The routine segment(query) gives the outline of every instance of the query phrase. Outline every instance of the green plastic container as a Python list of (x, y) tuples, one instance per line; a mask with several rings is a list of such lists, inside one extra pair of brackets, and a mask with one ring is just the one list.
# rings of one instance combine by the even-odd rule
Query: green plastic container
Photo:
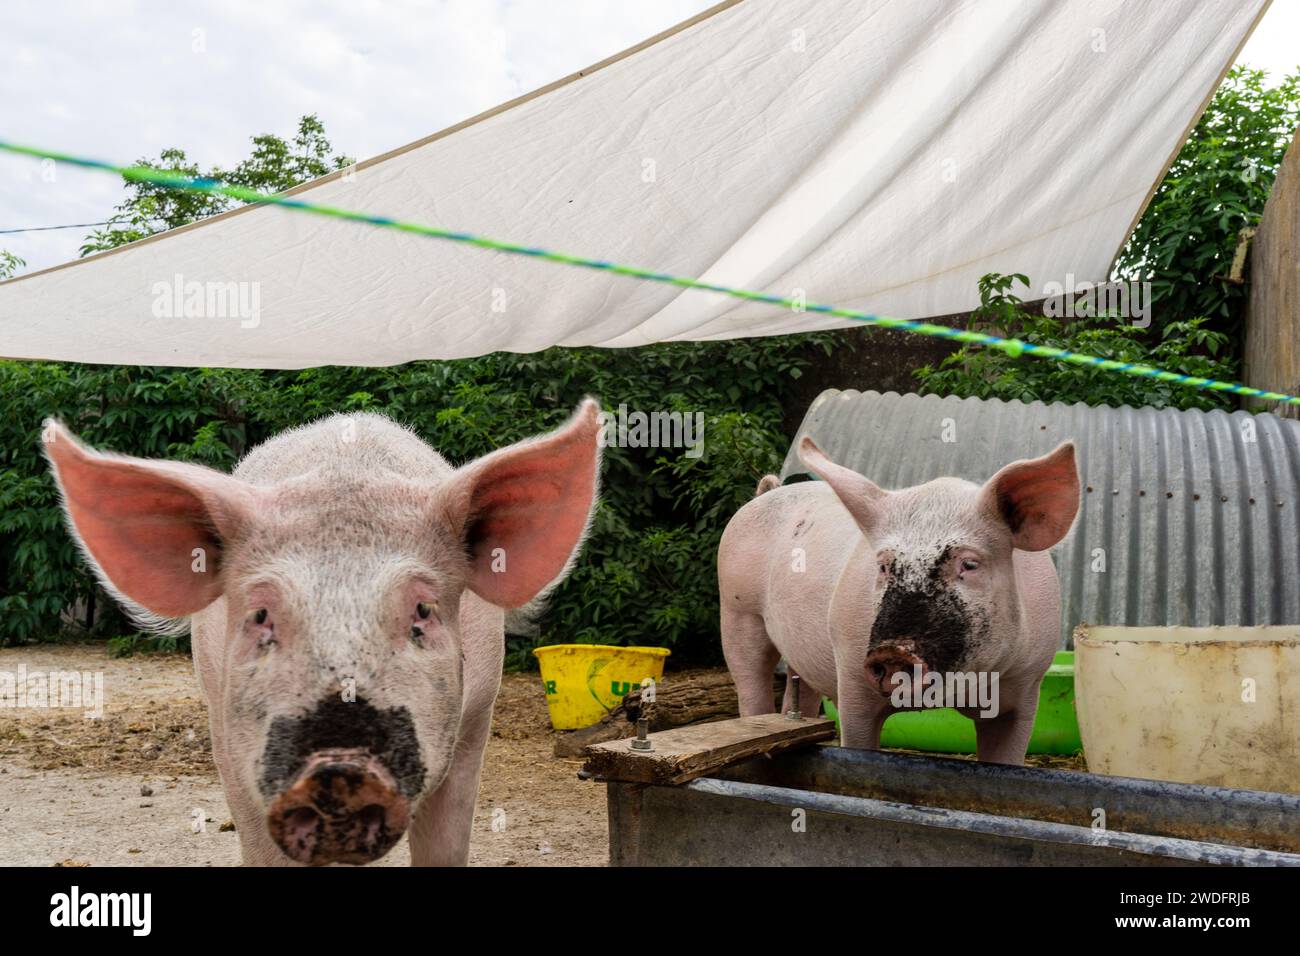
[[(1074, 705), (1074, 652), (1058, 651), (1041, 684), (1039, 703), (1028, 751), (1035, 754), (1074, 755), (1083, 750)], [(976, 753), (976, 740), (973, 721), (948, 708), (899, 712), (889, 717), (882, 728), (881, 746), (941, 753)], [(823, 707), (828, 717), (834, 718), (838, 729), (838, 715), (832, 702), (824, 697)]]

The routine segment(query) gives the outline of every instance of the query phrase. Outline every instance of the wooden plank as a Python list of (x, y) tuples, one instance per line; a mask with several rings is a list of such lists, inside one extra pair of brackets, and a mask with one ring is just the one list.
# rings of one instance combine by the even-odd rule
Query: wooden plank
[(594, 744), (587, 748), (584, 771), (602, 779), (662, 785), (683, 783), (735, 762), (762, 754), (769, 754), (830, 739), (835, 736), (834, 722), (822, 718), (791, 720), (780, 714), (766, 714), (681, 727), (647, 735), (653, 744), (653, 751), (636, 751), (631, 748), (631, 739)]
[[(634, 733), (636, 719), (646, 717), (651, 733), (704, 722), (739, 717), (738, 697), (733, 680), (725, 667), (718, 670), (675, 675), (657, 684), (654, 702), (642, 703), (640, 689), (634, 689), (611, 711), (590, 727), (555, 735), (554, 756), (568, 758), (584, 757), (589, 747), (595, 744), (623, 739)], [(786, 682), (784, 675), (774, 675), (773, 699), (775, 708), (780, 709)]]

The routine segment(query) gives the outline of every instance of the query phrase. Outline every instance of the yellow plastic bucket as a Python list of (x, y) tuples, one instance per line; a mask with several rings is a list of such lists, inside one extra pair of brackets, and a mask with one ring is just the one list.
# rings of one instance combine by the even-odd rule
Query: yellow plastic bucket
[(626, 694), (640, 686), (642, 680), (648, 677), (658, 682), (662, 677), (664, 662), (670, 651), (663, 648), (581, 644), (564, 644), (539, 647), (532, 651), (538, 659), (552, 725), (557, 730), (579, 729), (596, 723), (619, 703)]

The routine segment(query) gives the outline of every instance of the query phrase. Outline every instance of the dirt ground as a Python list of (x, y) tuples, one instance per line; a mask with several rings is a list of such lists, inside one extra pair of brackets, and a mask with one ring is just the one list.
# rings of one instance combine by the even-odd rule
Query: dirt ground
[[(126, 865), (234, 865), (239, 863), (238, 843), (212, 759), (206, 714), (188, 655), (142, 655), (117, 659), (108, 656), (102, 644), (0, 649), (0, 671), (98, 671), (104, 674), (104, 711), (101, 719), (86, 719), (82, 710), (26, 708), (0, 710), (0, 865), (75, 866)], [(472, 865), (601, 866), (608, 862), (604, 787), (575, 777), (582, 761), (555, 758), (544, 696), (536, 675), (506, 674), (493, 720), (471, 843)], [(379, 865), (407, 865), (410, 855), (404, 839)]]
[[(71, 866), (136, 865), (238, 865), (238, 843), (211, 755), (207, 718), (188, 655), (149, 654), (113, 659), (101, 643), (0, 649), (0, 672), (90, 671), (103, 673), (103, 717), (88, 720), (82, 710), (28, 707), (0, 710), (0, 865)], [(495, 711), (471, 840), (471, 864), (517, 866), (602, 866), (607, 864), (608, 842), (604, 787), (576, 777), (582, 761), (552, 756), (557, 733), (550, 729), (544, 695), (536, 674), (506, 674)], [(1085, 770), (1081, 758), (1029, 757), (1029, 764)], [(410, 854), (405, 839), (378, 865), (407, 865)]]

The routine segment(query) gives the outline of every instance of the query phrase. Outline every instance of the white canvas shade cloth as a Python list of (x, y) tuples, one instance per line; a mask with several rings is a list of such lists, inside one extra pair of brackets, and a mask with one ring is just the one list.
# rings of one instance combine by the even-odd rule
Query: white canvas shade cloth
[[(1103, 281), (1152, 191), (1267, 6), (1267, 0), (743, 0), (725, 3), (597, 66), (433, 136), (294, 190), (304, 200), (888, 316), (922, 318), (962, 312), (978, 304), (977, 279), (989, 271), (1026, 273), (1038, 291), (1048, 282)], [(240, 209), (115, 250), (0, 284), (0, 356), (102, 363), (269, 368), (387, 364), (579, 345), (624, 347), (664, 341), (726, 339), (851, 326), (853, 322), (564, 266), (269, 206)], [(185, 314), (197, 288), (206, 314)], [(207, 292), (239, 289), (239, 300)]]

